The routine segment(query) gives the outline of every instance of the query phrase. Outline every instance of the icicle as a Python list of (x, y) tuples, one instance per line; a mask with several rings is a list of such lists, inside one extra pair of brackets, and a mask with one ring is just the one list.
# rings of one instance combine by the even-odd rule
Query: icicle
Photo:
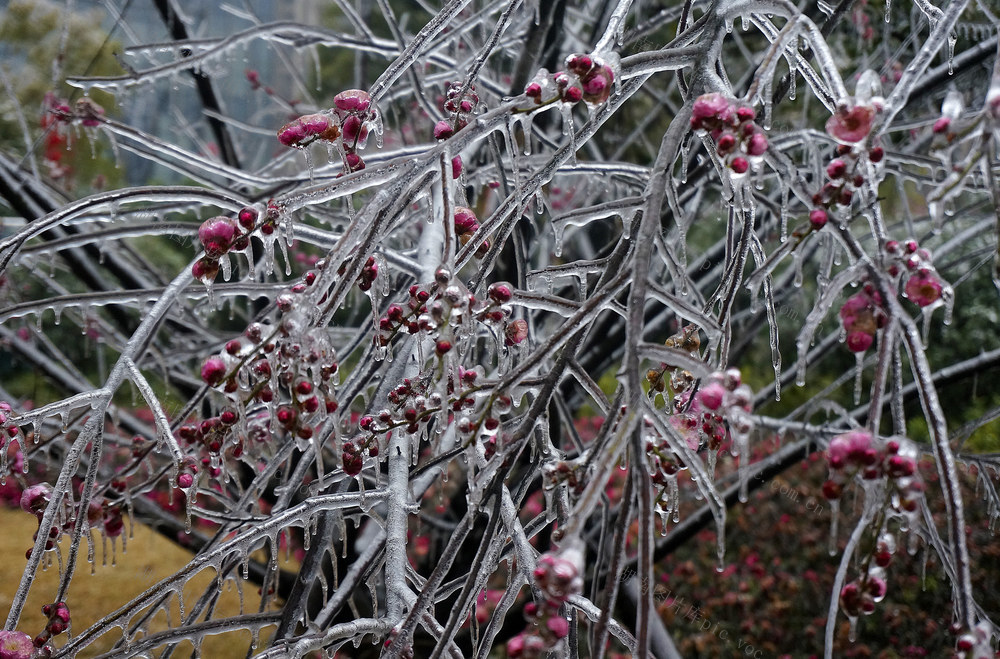
[(571, 151), (570, 156), (570, 165), (576, 165), (576, 156), (577, 146), (572, 114), (573, 110), (573, 105), (566, 103), (559, 103), (559, 110), (562, 117), (562, 134), (569, 138)]
[(885, 5), (884, 20), (886, 23), (890, 23), (891, 17), (891, 0), (885, 0)]
[(831, 517), (830, 532), (828, 538), (828, 554), (831, 556), (836, 556), (838, 552), (838, 538), (839, 516), (839, 508), (840, 500), (834, 499), (830, 502), (831, 508)]
[(949, 75), (953, 75), (954, 71), (953, 64), (954, 66), (954, 51), (957, 40), (957, 36), (954, 32), (950, 32), (947, 40), (948, 48), (948, 71)]
[(858, 618), (855, 616), (847, 616), (850, 624), (849, 635), (849, 640), (852, 644), (856, 641), (857, 631), (857, 626)]
[(859, 405), (861, 401), (863, 382), (864, 353), (859, 352), (854, 354), (856, 355), (856, 369), (854, 381), (854, 401), (855, 405)]

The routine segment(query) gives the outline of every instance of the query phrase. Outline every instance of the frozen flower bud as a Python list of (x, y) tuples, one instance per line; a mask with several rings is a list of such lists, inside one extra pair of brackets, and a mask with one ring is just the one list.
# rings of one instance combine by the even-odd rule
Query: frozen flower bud
[(357, 113), (364, 113), (369, 109), (371, 100), (369, 95), (366, 91), (355, 89), (341, 91), (334, 98), (334, 107), (342, 112)]
[(479, 225), (475, 213), (469, 208), (460, 206), (455, 209), (454, 218), (456, 231), (459, 235), (468, 233), (472, 233), (479, 229)]
[(825, 126), (826, 132), (843, 144), (853, 144), (863, 141), (870, 133), (876, 109), (867, 105), (852, 105), (842, 104), (834, 115), (830, 117)]
[(463, 162), (461, 156), (455, 156), (452, 160), (452, 175), (453, 179), (457, 179), (461, 176), (463, 169)]
[(307, 138), (308, 134), (304, 126), (297, 119), (282, 126), (277, 132), (277, 138), (282, 145), (289, 147), (299, 147), (300, 143)]
[(551, 616), (546, 622), (546, 628), (558, 639), (566, 637), (569, 632), (569, 624), (567, 620), (561, 616)]
[(736, 109), (736, 116), (739, 122), (750, 122), (754, 120), (756, 116), (756, 114), (753, 108), (746, 106), (742, 106)]
[(569, 86), (563, 92), (562, 97), (562, 101), (566, 103), (574, 104), (583, 99), (583, 92), (579, 87), (573, 86)]
[(22, 493), (20, 501), (20, 507), (26, 512), (34, 514), (40, 518), (46, 508), (51, 497), (51, 487), (45, 483), (41, 483), (26, 488)]
[(343, 121), (342, 128), (343, 140), (346, 145), (351, 146), (356, 145), (361, 148), (364, 147), (368, 134), (368, 128), (361, 118), (352, 114)]
[(580, 54), (575, 54), (567, 57), (565, 61), (566, 67), (573, 72), (580, 76), (582, 76), (591, 70), (594, 66), (594, 62), (589, 56)]
[(451, 122), (447, 120), (441, 120), (435, 124), (433, 132), (435, 139), (441, 140), (449, 138), (455, 133)]
[(362, 159), (357, 153), (351, 151), (345, 154), (344, 159), (349, 172), (353, 172), (362, 170), (365, 168), (365, 164)]
[(746, 149), (747, 154), (754, 157), (763, 155), (766, 151), (768, 147), (768, 142), (766, 136), (760, 132), (755, 132), (749, 139), (747, 142)]
[(692, 106), (691, 127), (696, 130), (707, 130), (720, 120), (727, 120), (731, 111), (731, 102), (720, 93), (710, 93), (698, 97)]
[(696, 397), (701, 406), (705, 408), (713, 411), (717, 410), (721, 407), (727, 392), (724, 386), (719, 382), (711, 382), (700, 389)]
[(541, 84), (534, 82), (528, 84), (525, 88), (524, 92), (526, 96), (536, 99), (540, 99), (542, 92)]
[(832, 179), (842, 178), (845, 174), (847, 169), (847, 165), (842, 159), (836, 158), (829, 163), (826, 169), (827, 175)]
[(225, 375), (226, 371), (226, 366), (222, 359), (218, 357), (211, 357), (205, 361), (201, 369), (201, 377), (204, 382), (211, 386), (215, 386), (221, 382)]
[(724, 133), (717, 139), (717, 152), (721, 155), (725, 155), (734, 149), (736, 145), (736, 137), (730, 133)]
[(874, 335), (860, 331), (849, 332), (846, 340), (846, 344), (849, 350), (856, 353), (864, 352), (871, 347), (874, 342)]
[(513, 293), (511, 287), (507, 284), (503, 282), (499, 282), (492, 284), (487, 291), (489, 298), (498, 304), (504, 304), (508, 302), (512, 299)]
[(741, 156), (733, 158), (729, 165), (733, 172), (738, 175), (745, 174), (749, 168), (749, 161)]
[(236, 224), (232, 219), (224, 216), (217, 216), (204, 221), (199, 228), (198, 235), (207, 255), (217, 257), (228, 251), (238, 231)]
[(815, 230), (821, 229), (828, 222), (828, 216), (826, 211), (821, 209), (816, 209), (810, 212), (809, 219), (811, 227)]
[(245, 207), (239, 211), (238, 218), (239, 224), (247, 231), (252, 231), (256, 225), (256, 223), (258, 216), (258, 211), (251, 207)]
[(583, 100), (591, 104), (596, 105), (605, 102), (610, 96), (614, 79), (614, 73), (612, 69), (605, 64), (600, 64), (595, 66), (587, 73), (582, 76), (581, 81), (583, 96)]
[(519, 344), (527, 338), (528, 334), (528, 325), (526, 321), (522, 319), (518, 319), (510, 322), (505, 330), (505, 343), (509, 346)]
[(908, 279), (905, 285), (904, 290), (907, 297), (916, 304), (921, 307), (927, 307), (937, 302), (942, 297), (942, 286), (940, 282), (934, 274), (929, 272), (917, 272)]

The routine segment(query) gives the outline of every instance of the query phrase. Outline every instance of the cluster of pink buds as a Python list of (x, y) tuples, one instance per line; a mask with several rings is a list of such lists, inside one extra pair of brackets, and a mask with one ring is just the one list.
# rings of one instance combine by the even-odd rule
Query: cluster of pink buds
[(892, 507), (903, 514), (915, 514), (924, 491), (924, 486), (917, 468), (918, 450), (912, 442), (904, 438), (891, 438), (883, 442), (874, 437), (869, 431), (856, 430), (834, 437), (830, 442), (827, 452), (827, 458), (830, 469), (829, 479), (823, 485), (824, 496), (831, 501), (839, 499), (847, 482), (856, 476), (863, 480), (887, 479), (893, 490)]
[[(841, 207), (849, 207), (854, 197), (855, 191), (864, 184), (864, 179), (859, 172), (859, 153), (856, 148), (848, 145), (839, 145), (836, 150), (836, 157), (827, 164), (826, 171), (827, 180), (818, 193), (813, 194), (812, 201), (815, 208), (809, 215), (810, 225), (815, 230), (819, 230), (827, 223), (830, 213)], [(868, 159), (873, 163), (880, 163), (884, 157), (884, 150), (878, 145), (868, 150)]]
[(364, 168), (364, 163), (357, 152), (365, 147), (370, 130), (379, 128), (378, 110), (372, 107), (369, 94), (362, 90), (351, 89), (340, 92), (334, 98), (334, 107), (324, 112), (303, 115), (282, 126), (277, 133), (278, 141), (286, 146), (294, 148), (304, 148), (316, 140), (325, 141), (336, 145), (342, 152), (347, 171), (354, 172)]
[[(304, 279), (276, 298), (276, 306), (281, 315), (275, 327), (252, 322), (242, 336), (228, 341), (220, 353), (209, 358), (202, 364), (201, 375), (203, 382), (226, 393), (229, 402), (216, 416), (180, 428), (179, 437), (190, 444), (200, 446), (208, 453), (202, 462), (210, 466), (213, 477), (219, 476), (219, 458), (226, 452), (238, 459), (248, 447), (244, 440), (248, 438), (266, 444), (277, 426), (290, 436), (310, 440), (323, 416), (335, 412), (338, 407), (334, 391), (339, 368), (335, 352), (324, 335), (304, 331), (308, 326), (306, 319), (311, 302), (302, 297), (318, 279), (318, 270), (306, 272)], [(245, 408), (253, 402), (267, 405), (271, 413), (266, 419), (246, 419)], [(182, 488), (193, 484), (195, 471), (185, 475), (183, 469), (177, 481)], [(319, 271), (327, 266), (324, 260), (317, 263)]]
[(906, 297), (920, 307), (933, 307), (940, 304), (947, 285), (943, 283), (934, 268), (930, 251), (920, 247), (916, 241), (911, 239), (901, 243), (892, 239), (886, 242), (885, 251), (889, 261), (888, 272), (891, 276), (897, 276), (904, 272), (909, 273), (903, 288)]
[[(120, 505), (112, 505), (95, 497), (90, 503), (87, 513), (87, 522), (92, 529), (103, 525), (104, 534), (108, 537), (115, 537), (121, 534), (124, 527)], [(52, 495), (52, 488), (46, 482), (27, 487), (21, 494), (20, 505), (24, 511), (35, 515), (40, 525)], [(66, 510), (62, 510), (51, 527), (44, 547), (46, 551), (54, 549), (55, 545), (62, 533), (72, 531), (75, 525), (75, 520)], [(124, 482), (116, 479), (113, 483), (113, 490), (120, 492), (126, 488)], [(38, 534), (37, 529), (32, 539), (37, 540)], [(27, 549), (26, 556), (30, 555), (32, 549)]]
[[(675, 395), (674, 407), (679, 412), (671, 416), (671, 423), (679, 430), (693, 450), (719, 451), (727, 435), (727, 431), (732, 431), (733, 435), (746, 436), (752, 429), (749, 414), (752, 408), (753, 393), (749, 386), (742, 383), (741, 375), (738, 369), (730, 369), (724, 372), (714, 372), (708, 379), (693, 395), (688, 384), (683, 381), (681, 391)], [(660, 446), (654, 446), (654, 454), (661, 457), (661, 463), (669, 472), (673, 468), (674, 458), (662, 461), (663, 453)], [(678, 379), (672, 378), (672, 384)]]
[(537, 628), (521, 633), (507, 642), (507, 654), (512, 659), (534, 659), (545, 656), (555, 648), (569, 633), (569, 622), (560, 612), (561, 607), (573, 595), (582, 592), (583, 581), (580, 575), (583, 563), (581, 554), (574, 550), (566, 550), (559, 554), (547, 553), (539, 557), (534, 573), (535, 580), (546, 598), (539, 604), (530, 601), (524, 608), (525, 617)]
[[(378, 275), (379, 267), (378, 263), (374, 256), (369, 256), (366, 260), (361, 272), (358, 277), (357, 281), (359, 289), (366, 292), (370, 290)], [(346, 264), (343, 264), (337, 272), (342, 275), (346, 270)]]
[(104, 120), (105, 109), (90, 98), (85, 96), (78, 99), (75, 104), (75, 108), (71, 108), (68, 101), (57, 98), (49, 92), (46, 96), (47, 113), (57, 122), (67, 124), (77, 121), (84, 127), (96, 127)]
[(579, 54), (571, 54), (565, 60), (565, 70), (556, 72), (550, 76), (546, 70), (542, 69), (533, 81), (526, 86), (524, 93), (536, 106), (545, 105), (558, 101), (571, 105), (584, 101), (591, 107), (604, 103), (610, 96), (615, 78), (614, 70), (607, 60), (593, 55)]
[(69, 627), (70, 619), (70, 611), (65, 601), (52, 604), (47, 604), (42, 606), (42, 612), (48, 619), (45, 629), (39, 636), (34, 639), (34, 646), (40, 648), (46, 644), (51, 637), (64, 633)]
[(768, 141), (762, 130), (754, 121), (756, 115), (753, 108), (736, 102), (719, 93), (709, 93), (698, 97), (692, 106), (691, 126), (696, 132), (709, 134), (715, 142), (717, 154), (734, 174), (743, 175), (749, 170), (751, 162), (762, 157), (768, 147)]
[[(27, 487), (22, 493), (20, 501), (20, 507), (24, 511), (35, 515), (40, 525), (45, 511), (51, 498), (52, 488), (44, 482)], [(50, 530), (49, 536), (44, 547), (46, 551), (54, 549), (57, 540), (61, 532), (57, 525), (53, 524)], [(37, 541), (37, 529), (32, 539)], [(30, 556), (31, 549), (26, 551), (26, 556)]]
[[(463, 247), (471, 241), (474, 235), (480, 228), (477, 217), (472, 209), (460, 206), (455, 209), (454, 216), (454, 221), (455, 231), (459, 242)], [(476, 258), (481, 258), (485, 256), (490, 247), (490, 240), (484, 240), (477, 247), (475, 254)]]
[(849, 298), (840, 309), (839, 313), (846, 336), (846, 345), (851, 352), (862, 353), (872, 346), (877, 331), (883, 327), (887, 321), (881, 296), (870, 283), (866, 283), (859, 292)]
[(36, 655), (36, 649), (30, 636), (24, 632), (14, 631), (0, 630), (0, 656), (4, 659), (33, 659)]
[(220, 268), (220, 260), (231, 251), (246, 251), (250, 245), (250, 234), (258, 228), (263, 235), (273, 234), (281, 211), (273, 201), (266, 206), (263, 221), (259, 222), (260, 214), (254, 207), (245, 207), (239, 211), (236, 219), (223, 216), (212, 217), (204, 221), (199, 228), (198, 236), (206, 254), (192, 266), (192, 275), (206, 284), (214, 280)]
[(434, 138), (440, 140), (447, 139), (465, 127), (478, 108), (480, 99), (473, 84), (463, 91), (463, 82), (449, 82), (447, 93), (442, 100), (442, 107), (450, 116), (450, 118), (440, 120), (435, 125), (433, 130)]

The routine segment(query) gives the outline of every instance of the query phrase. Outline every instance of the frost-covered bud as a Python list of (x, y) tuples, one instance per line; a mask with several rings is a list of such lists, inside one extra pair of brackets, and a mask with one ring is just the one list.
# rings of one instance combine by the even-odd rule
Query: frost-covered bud
[(830, 117), (825, 126), (826, 132), (843, 144), (853, 144), (863, 141), (870, 133), (875, 114), (874, 107), (866, 105), (854, 105), (842, 104), (834, 115)]
[(211, 357), (204, 362), (201, 371), (201, 379), (209, 385), (214, 386), (220, 383), (225, 376), (226, 372), (226, 367), (224, 361), (219, 357)]
[(735, 174), (740, 175), (745, 174), (749, 168), (749, 161), (741, 156), (734, 157), (729, 164), (730, 167)]
[(361, 157), (356, 152), (350, 151), (344, 155), (345, 164), (346, 162), (348, 172), (353, 172), (365, 169), (365, 164)]
[(732, 133), (728, 133), (721, 134), (717, 141), (717, 151), (720, 155), (724, 155), (732, 151), (736, 145), (736, 138)]
[(746, 106), (741, 106), (736, 109), (736, 117), (739, 122), (751, 122), (756, 118), (756, 114), (753, 108)]
[(582, 54), (572, 54), (567, 57), (565, 61), (566, 67), (571, 71), (579, 76), (582, 76), (588, 73), (594, 66), (594, 62), (590, 56)]
[(456, 231), (459, 235), (464, 234), (471, 234), (478, 230), (479, 226), (475, 213), (469, 208), (460, 206), (455, 209), (454, 215), (455, 227)]
[(696, 397), (701, 406), (706, 409), (714, 411), (718, 410), (722, 405), (727, 392), (724, 386), (718, 382), (711, 382), (699, 390)]
[(338, 110), (349, 113), (364, 113), (369, 109), (371, 100), (369, 95), (366, 91), (355, 89), (341, 91), (334, 98), (334, 107)]
[(614, 72), (607, 64), (599, 63), (581, 76), (581, 82), (583, 93), (583, 99), (588, 103), (595, 105), (605, 102), (610, 96), (614, 79)]
[(836, 158), (827, 165), (826, 171), (828, 176), (832, 179), (837, 179), (843, 177), (846, 173), (847, 165), (841, 158)]
[(508, 302), (512, 299), (513, 293), (509, 284), (502, 282), (497, 282), (490, 286), (487, 293), (491, 300), (498, 304), (504, 304)]
[(442, 140), (451, 137), (454, 133), (454, 129), (452, 123), (447, 120), (441, 120), (435, 124), (433, 132), (435, 139)]
[(534, 577), (541, 588), (552, 599), (559, 602), (564, 601), (571, 595), (579, 592), (582, 588), (582, 580), (579, 575), (580, 567), (573, 559), (579, 558), (579, 554), (575, 552), (568, 552), (566, 557), (550, 554), (546, 554), (540, 557), (534, 572)]
[(852, 352), (857, 353), (865, 352), (871, 347), (874, 342), (874, 335), (860, 331), (849, 332), (846, 341), (847, 348)]
[(529, 97), (537, 100), (541, 98), (542, 93), (542, 89), (540, 84), (536, 82), (532, 82), (525, 87), (524, 94)]
[(243, 207), (238, 214), (238, 222), (248, 232), (254, 229), (259, 215), (257, 210), (252, 207)]
[(906, 297), (921, 307), (926, 307), (934, 304), (942, 297), (942, 285), (935, 275), (931, 272), (918, 272), (910, 276), (905, 285), (904, 289)]
[(306, 139), (308, 134), (304, 126), (297, 119), (286, 124), (279, 129), (277, 133), (278, 140), (282, 145), (290, 147), (298, 147), (302, 141)]
[(809, 219), (811, 227), (815, 230), (818, 230), (825, 226), (828, 220), (828, 215), (826, 211), (822, 209), (816, 209), (810, 212)]
[(105, 510), (104, 525), (104, 533), (109, 537), (115, 537), (120, 536), (124, 529), (124, 525), (120, 509), (116, 507), (114, 508), (108, 508)]
[(360, 117), (352, 115), (346, 118), (342, 125), (343, 141), (345, 145), (353, 147), (355, 145), (362, 148), (364, 147), (368, 134), (368, 129), (367, 125)]
[(0, 630), (0, 659), (33, 659), (35, 656), (35, 647), (31, 637), (26, 633), (15, 631)]
[(698, 97), (692, 106), (691, 127), (696, 130), (709, 130), (721, 120), (726, 121), (732, 113), (732, 107), (730, 101), (720, 93), (710, 93)]
[(190, 488), (194, 483), (194, 478), (193, 474), (189, 473), (181, 473), (178, 477), (177, 481), (180, 488), (185, 489)]
[(222, 216), (217, 216), (204, 221), (199, 228), (198, 235), (207, 255), (217, 257), (228, 251), (238, 231), (236, 223), (230, 218)]
[(528, 334), (528, 325), (526, 321), (522, 319), (518, 319), (510, 322), (505, 330), (505, 343), (509, 346), (519, 344), (527, 338)]
[(952, 119), (948, 117), (942, 117), (935, 121), (932, 127), (932, 132), (936, 134), (942, 134), (947, 132), (951, 124)]
[(558, 639), (566, 637), (569, 632), (569, 624), (567, 620), (561, 616), (556, 615), (549, 618), (546, 622), (546, 628)]
[(747, 140), (746, 149), (747, 154), (754, 157), (761, 156), (765, 153), (768, 147), (768, 142), (766, 136), (760, 132), (756, 132)]
[(583, 97), (583, 92), (578, 86), (569, 86), (562, 92), (562, 101), (566, 103), (574, 104), (579, 102)]
[(51, 488), (48, 484), (42, 483), (27, 487), (22, 493), (20, 500), (20, 507), (26, 512), (31, 513), (41, 518), (48, 504), (51, 497)]
[(312, 136), (316, 136), (320, 135), (329, 129), (332, 123), (329, 117), (321, 114), (308, 114), (302, 116), (298, 119), (307, 135)]
[(201, 281), (206, 283), (215, 279), (219, 269), (219, 262), (215, 259), (207, 256), (200, 259), (193, 264), (191, 272), (193, 277)]
[(463, 169), (463, 161), (461, 156), (455, 156), (452, 160), (452, 175), (453, 179), (457, 179), (461, 176)]

